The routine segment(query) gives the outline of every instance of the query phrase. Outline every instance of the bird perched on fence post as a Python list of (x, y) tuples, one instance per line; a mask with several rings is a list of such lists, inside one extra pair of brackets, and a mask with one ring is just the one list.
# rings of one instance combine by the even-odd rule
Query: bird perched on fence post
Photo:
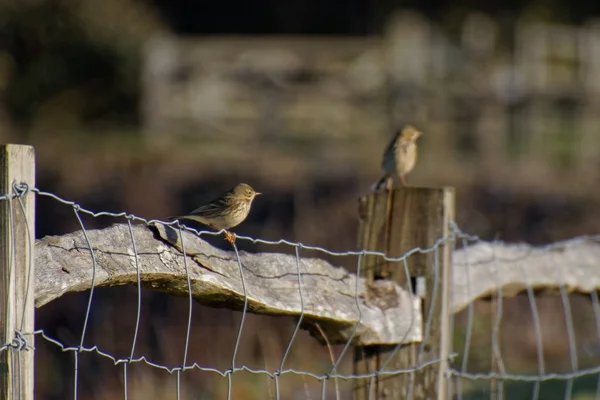
[(235, 234), (227, 230), (238, 225), (246, 219), (250, 211), (252, 203), (255, 197), (262, 194), (256, 191), (249, 185), (244, 183), (240, 183), (232, 189), (224, 193), (217, 198), (207, 203), (200, 206), (188, 214), (182, 216), (172, 217), (168, 218), (172, 220), (186, 219), (198, 222), (206, 225), (216, 230), (225, 230), (225, 239), (232, 244), (236, 238)]
[(393, 185), (394, 176), (398, 176), (402, 184), (405, 186), (407, 185), (405, 177), (415, 166), (417, 159), (417, 147), (416, 140), (423, 134), (411, 125), (405, 125), (402, 129), (397, 132), (387, 146), (384, 152), (381, 165), (385, 175), (371, 188), (374, 190), (379, 190), (385, 181), (386, 190), (391, 190)]

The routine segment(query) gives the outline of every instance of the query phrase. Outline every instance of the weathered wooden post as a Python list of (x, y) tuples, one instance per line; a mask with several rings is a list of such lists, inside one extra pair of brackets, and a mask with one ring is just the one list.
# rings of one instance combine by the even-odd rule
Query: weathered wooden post
[[(34, 400), (34, 368), (33, 335), (20, 335), (34, 332), (34, 271), (33, 252), (35, 236), (34, 224), (35, 197), (33, 191), (29, 191), (16, 198), (0, 200), (0, 346), (6, 345), (0, 352), (0, 400)], [(35, 183), (35, 163), (33, 146), (10, 145), (0, 145), (0, 195), (14, 195), (23, 188), (14, 188), (13, 183), (25, 183), (32, 189)]]
[[(354, 386), (354, 400), (379, 399), (447, 399), (448, 383), (445, 375), (450, 346), (449, 317), (449, 283), (453, 242), (447, 239), (433, 251), (411, 255), (407, 260), (412, 288), (423, 287), (414, 293), (422, 296), (423, 321), (432, 320), (419, 356), (420, 344), (403, 345), (386, 366), (386, 370), (409, 369), (429, 361), (438, 359), (443, 360), (415, 372), (357, 380)], [(370, 194), (360, 199), (359, 243), (359, 248), (385, 252), (388, 256), (398, 257), (417, 247), (424, 249), (432, 247), (441, 239), (450, 237), (450, 222), (454, 217), (454, 188), (429, 188), (407, 187), (388, 192), (384, 190)], [(379, 279), (391, 279), (408, 289), (408, 284), (403, 263), (384, 261), (380, 256), (365, 256), (361, 268), (361, 274), (371, 281)], [(355, 348), (354, 373), (359, 374), (371, 373), (378, 370), (394, 348), (393, 346), (371, 346)]]

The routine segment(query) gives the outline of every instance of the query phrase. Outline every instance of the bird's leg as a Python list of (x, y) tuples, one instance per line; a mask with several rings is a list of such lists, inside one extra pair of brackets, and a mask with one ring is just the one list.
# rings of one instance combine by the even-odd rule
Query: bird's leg
[[(224, 230), (225, 240), (232, 244), (232, 246), (236, 239), (236, 235), (233, 233), (226, 230)], [(216, 231), (220, 231), (221, 229), (212, 224), (206, 224), (210, 227)]]
[(231, 244), (233, 245), (236, 239), (236, 237), (235, 233), (227, 231), (225, 231), (225, 240), (226, 240)]
[(391, 176), (387, 176), (386, 179), (385, 186), (388, 191), (391, 191), (393, 187), (393, 177)]
[(403, 185), (403, 186), (407, 186), (407, 181), (406, 183), (405, 177), (404, 175), (400, 175), (400, 179)]

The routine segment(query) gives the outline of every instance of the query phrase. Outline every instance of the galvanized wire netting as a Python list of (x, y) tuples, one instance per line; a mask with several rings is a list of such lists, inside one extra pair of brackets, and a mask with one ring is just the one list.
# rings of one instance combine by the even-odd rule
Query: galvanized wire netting
[[(451, 319), (453, 350), (447, 359), (421, 357), (430, 332), (433, 313), (428, 312), (423, 325), (424, 340), (418, 347), (417, 364), (405, 369), (390, 369), (390, 362), (403, 346), (399, 345), (387, 354), (375, 372), (359, 375), (352, 371), (351, 349), (358, 322), (345, 345), (328, 346), (326, 359), (315, 355), (313, 367), (297, 363), (295, 354), (316, 350), (315, 346), (308, 348), (305, 340), (298, 346), (298, 339), (303, 333), (304, 303), (313, 288), (304, 283), (301, 262), (302, 253), (308, 251), (330, 257), (350, 257), (356, 260), (356, 274), (360, 275), (364, 255), (375, 255), (397, 264), (405, 273), (408, 293), (414, 294), (407, 261), (412, 254), (432, 252), (436, 254), (442, 244), (453, 243), (458, 246), (466, 268), (460, 270), (469, 282), (470, 271), (483, 266), (469, 259), (473, 246), (484, 242), (476, 236), (466, 234), (452, 221), (449, 237), (440, 237), (431, 248), (416, 248), (399, 257), (389, 257), (382, 253), (362, 250), (339, 252), (285, 240), (271, 241), (241, 236), (237, 239), (269, 246), (285, 246), (296, 259), (295, 273), (302, 310), (283, 342), (285, 346), (279, 359), (262, 368), (248, 364), (240, 356), (240, 347), (247, 332), (249, 317), (246, 272), (243, 266), (243, 253), (233, 246), (245, 297), (235, 332), (232, 350), (226, 361), (217, 367), (190, 355), (191, 333), (194, 317), (200, 306), (193, 301), (188, 265), (184, 263), (188, 286), (183, 331), (186, 337), (181, 342), (168, 337), (162, 338), (170, 351), (183, 354), (177, 362), (165, 362), (139, 350), (141, 320), (145, 305), (142, 292), (147, 291), (140, 278), (140, 257), (133, 232), (133, 223), (151, 224), (165, 223), (180, 231), (189, 230), (200, 236), (219, 236), (220, 232), (200, 231), (185, 227), (176, 222), (149, 220), (127, 213), (95, 212), (51, 193), (17, 183), (12, 193), (0, 196), (0, 202), (7, 202), (11, 216), (17, 207), (23, 207), (22, 197), (33, 194), (51, 199), (72, 210), (84, 236), (94, 272), (91, 280), (79, 335), (58, 337), (41, 328), (31, 332), (17, 330), (10, 341), (2, 344), (0, 351), (35, 351), (43, 343), (72, 358), (60, 361), (70, 364), (72, 379), (59, 385), (70, 385), (73, 399), (89, 398), (81, 388), (89, 385), (90, 375), (94, 375), (94, 369), (88, 366), (107, 361), (117, 368), (121, 380), (111, 388), (123, 398), (138, 398), (139, 382), (132, 383), (132, 368), (143, 365), (173, 378), (175, 383), (170, 392), (162, 395), (171, 398), (221, 398), (203, 379), (200, 387), (185, 379), (185, 375), (198, 374), (225, 385), (226, 398), (241, 398), (235, 385), (242, 385), (248, 374), (265, 378), (259, 385), (268, 385), (268, 398), (347, 398), (351, 396), (352, 384), (361, 380), (371, 386), (379, 379), (405, 374), (412, 374), (437, 363), (448, 361), (449, 398), (548, 398), (548, 381), (562, 382), (561, 398), (575, 399), (578, 393), (594, 391), (591, 395), (600, 398), (600, 364), (598, 348), (600, 344), (600, 305), (596, 290), (589, 292), (589, 318), (587, 322), (573, 317), (582, 310), (572, 308), (572, 296), (564, 285), (558, 285), (558, 299), (561, 309), (552, 311), (565, 327), (564, 332), (553, 336), (550, 341), (543, 333), (552, 328), (540, 315), (538, 288), (528, 283), (518, 305), (526, 315), (517, 326), (511, 317), (519, 307), (510, 306), (508, 316), (505, 310), (505, 302), (515, 302), (514, 298), (505, 300), (502, 285), (487, 295), (489, 301), (473, 300), (465, 310), (453, 315)], [(106, 325), (119, 316), (96, 315), (92, 312), (93, 304), (107, 300), (97, 295), (98, 285), (95, 274), (99, 256), (87, 232), (85, 218), (108, 217), (112, 222), (126, 224), (131, 235), (131, 246), (137, 274), (135, 323), (131, 339), (119, 332), (120, 345), (90, 344), (92, 319), (106, 318)], [(507, 346), (517, 347), (524, 352), (527, 346), (518, 345), (518, 336), (526, 336), (528, 331), (533, 333), (533, 358), (514, 364), (515, 351), (507, 351)], [(565, 349), (566, 367), (555, 360), (547, 361), (548, 346), (555, 346), (559, 342)], [(287, 390), (289, 376), (301, 378), (305, 389), (300, 392)], [(353, 295), (359, 322), (362, 300), (357, 281)], [(503, 272), (497, 260), (484, 267), (496, 277)], [(225, 338), (217, 337), (203, 345), (207, 347), (218, 347)], [(556, 264), (557, 273), (566, 274), (570, 266)], [(35, 360), (38, 367), (51, 368), (46, 359)], [(519, 261), (527, 278), (527, 256)], [(579, 379), (594, 379), (593, 390)], [(433, 280), (442, 278), (437, 263)], [(557, 249), (551, 245), (542, 249), (548, 254)], [(585, 337), (586, 347), (579, 344), (578, 335)], [(591, 319), (595, 329), (591, 334), (587, 325)], [(370, 388), (370, 398), (377, 398), (375, 390)], [(91, 354), (99, 360), (87, 362)], [(19, 365), (13, 365), (12, 371), (19, 371)], [(582, 238), (582, 243), (588, 243), (591, 238)], [(34, 348), (32, 337), (39, 339)], [(18, 372), (10, 378), (19, 379)], [(81, 357), (86, 357), (85, 369)], [(450, 285), (452, 297), (453, 276)]]

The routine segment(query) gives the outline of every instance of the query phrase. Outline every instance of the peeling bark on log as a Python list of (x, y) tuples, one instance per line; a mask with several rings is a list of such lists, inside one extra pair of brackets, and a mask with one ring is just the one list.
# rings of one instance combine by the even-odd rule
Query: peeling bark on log
[[(217, 249), (191, 232), (182, 232), (186, 253), (185, 264), (178, 230), (159, 224), (148, 227), (144, 225), (132, 225), (132, 232), (137, 252), (137, 263), (130, 231), (127, 224), (116, 224), (105, 229), (85, 231), (93, 249), (96, 263), (94, 286), (137, 285), (137, 265), (143, 285), (178, 296), (188, 296), (187, 268), (189, 273), (193, 298), (202, 304), (236, 310), (243, 309), (245, 295), (235, 252)], [(357, 276), (317, 258), (300, 258), (300, 265), (304, 308), (303, 327), (322, 340), (315, 326), (317, 322), (331, 343), (344, 344), (350, 339), (356, 325), (357, 329), (351, 343), (357, 345), (389, 344), (418, 342), (422, 340), (422, 323), (420, 300), (392, 282), (382, 282), (369, 289), (360, 277), (358, 283), (360, 314), (355, 293)], [(274, 253), (254, 253), (239, 252), (248, 302), (248, 311), (258, 314), (299, 317), (303, 311), (298, 283), (296, 256)], [(81, 230), (62, 236), (49, 236), (36, 241), (36, 307), (42, 306), (66, 293), (90, 289), (94, 264), (88, 244)]]

